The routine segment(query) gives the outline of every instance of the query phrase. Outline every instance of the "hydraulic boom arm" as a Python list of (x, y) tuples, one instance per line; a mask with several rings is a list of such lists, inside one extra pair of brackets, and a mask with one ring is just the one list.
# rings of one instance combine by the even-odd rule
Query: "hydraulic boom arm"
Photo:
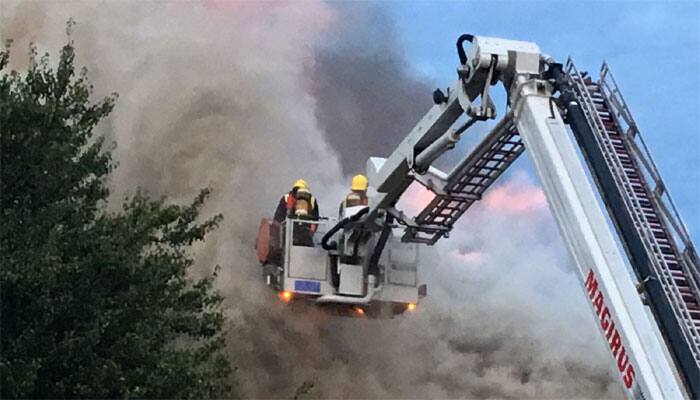
[[(434, 105), (388, 158), (370, 158), (367, 163), (367, 176), (378, 194), (370, 198), (369, 208), (358, 223), (349, 225), (347, 230), (377, 232), (395, 221), (404, 228), (402, 241), (431, 245), (449, 234), (455, 223), (524, 150), (528, 150), (552, 212), (574, 261), (600, 330), (610, 349), (614, 367), (629, 398), (700, 398), (700, 299), (697, 256), (676, 213), (672, 214), (662, 197), (665, 190), (649, 158), (633, 142), (637, 133), (635, 124), (626, 132), (617, 132), (618, 120), (631, 121), (631, 116), (617, 89), (607, 93), (572, 67), (566, 70), (543, 53), (534, 43), (462, 35), (457, 43), (460, 62), (457, 81), (444, 93), (437, 89), (433, 95)], [(496, 111), (488, 89), (497, 83), (503, 84), (508, 98), (507, 111), (486, 136), (447, 174), (431, 164), (459, 141), (461, 135), (477, 122), (496, 118)], [(411, 219), (395, 207), (399, 199), (415, 180), (434, 193), (436, 197), (416, 216)], [(618, 232), (611, 231), (586, 174), (588, 168), (594, 179)], [(649, 189), (638, 164), (651, 165), (657, 184), (657, 189)], [(615, 233), (621, 238), (635, 275), (628, 272), (622, 252), (615, 243)], [(568, 122), (588, 164), (581, 164), (573, 139), (566, 130)], [(654, 318), (648, 318), (638, 287), (644, 291)], [(604, 110), (608, 106), (619, 111), (616, 115)], [(656, 328), (662, 333), (664, 340), (657, 339)], [(603, 94), (591, 97), (594, 89)], [(463, 46), (472, 43), (467, 52)]]

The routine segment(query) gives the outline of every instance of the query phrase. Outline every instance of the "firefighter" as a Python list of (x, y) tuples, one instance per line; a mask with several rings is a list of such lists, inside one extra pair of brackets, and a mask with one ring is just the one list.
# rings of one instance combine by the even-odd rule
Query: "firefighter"
[[(319, 209), (315, 198), (311, 193), (307, 182), (302, 179), (296, 179), (291, 190), (281, 198), (274, 215), (274, 221), (281, 224), (288, 218), (292, 218), (308, 220), (319, 220)], [(297, 223), (294, 228), (294, 244), (308, 245), (312, 246), (313, 242), (312, 238), (317, 228), (317, 224)]]
[(363, 206), (369, 205), (368, 204), (367, 192), (368, 184), (367, 178), (363, 174), (358, 174), (352, 177), (350, 187), (351, 191), (340, 204), (339, 213), (342, 218), (344, 211), (346, 207)]

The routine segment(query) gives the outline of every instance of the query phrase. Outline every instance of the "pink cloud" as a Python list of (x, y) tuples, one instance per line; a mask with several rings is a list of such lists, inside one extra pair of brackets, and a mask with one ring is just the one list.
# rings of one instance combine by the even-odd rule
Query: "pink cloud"
[[(547, 201), (541, 188), (533, 184), (529, 176), (523, 171), (518, 171), (508, 180), (489, 189), (481, 202), (486, 210), (517, 215), (530, 215), (535, 214), (547, 208)], [(415, 216), (427, 206), (436, 195), (415, 181), (405, 192), (396, 206), (410, 216)]]
[(501, 185), (491, 188), (486, 194), (483, 200), (485, 207), (490, 210), (512, 214), (527, 215), (535, 213), (547, 208), (547, 204), (545, 196), (542, 189), (532, 184), (530, 180), (524, 172), (520, 172), (515, 174), (512, 178)]
[(435, 196), (435, 194), (417, 182), (415, 182), (404, 192), (397, 205), (398, 209), (403, 211), (410, 216), (415, 216), (421, 211), (432, 201)]

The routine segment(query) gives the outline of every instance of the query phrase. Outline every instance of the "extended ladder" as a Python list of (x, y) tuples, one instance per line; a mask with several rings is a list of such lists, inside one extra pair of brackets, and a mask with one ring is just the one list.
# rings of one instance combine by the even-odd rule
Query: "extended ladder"
[(473, 203), (481, 199), (482, 195), (495, 181), (518, 157), (525, 150), (521, 138), (514, 128), (512, 117), (508, 116), (492, 130), (470, 154), (470, 155), (454, 168), (448, 176), (445, 183), (439, 186), (431, 185), (425, 186), (436, 194), (429, 204), (414, 218), (415, 223), (407, 227), (402, 240), (406, 241), (432, 245), (442, 237), (448, 235), (454, 224), (469, 208)]
[(633, 119), (607, 64), (603, 64), (599, 80), (595, 82), (585, 73), (580, 73), (569, 58), (566, 67), (573, 95), (584, 114), (593, 137), (587, 137), (578, 129), (573, 130), (583, 149), (604, 199), (636, 273), (640, 279), (658, 323), (681, 372), (691, 391), (691, 397), (697, 396), (700, 380), (700, 294), (697, 256), (686, 230), (649, 154)]
[[(608, 344), (616, 372), (630, 398), (680, 398), (686, 393), (692, 398), (700, 398), (700, 300), (698, 258), (685, 229), (649, 155), (617, 85), (604, 64), (599, 82), (591, 80), (569, 61), (565, 68), (544, 54), (533, 43), (464, 35), (456, 41), (459, 55), (458, 79), (444, 94), (439, 90), (433, 93), (434, 106), (425, 114), (388, 158), (369, 158), (368, 177), (378, 194), (372, 197), (362, 228), (373, 232), (396, 221), (405, 227), (403, 241), (432, 244), (449, 233), (457, 221), (527, 147), (547, 201), (599, 322), (598, 329)], [(472, 121), (495, 115), (487, 89), (500, 80), (505, 86), (510, 111), (447, 175), (430, 164), (453, 145), (464, 130), (451, 128), (465, 113)], [(416, 180), (436, 195), (415, 218), (410, 218), (396, 208), (401, 196)], [(593, 177), (618, 234), (612, 233), (587, 173)], [(566, 125), (575, 135), (589, 168), (584, 167)], [(615, 236), (620, 238), (635, 274), (629, 272)], [(654, 320), (647, 317), (645, 303), (654, 314)], [(462, 45), (467, 41), (473, 44), (467, 53)], [(655, 324), (665, 340), (657, 338)]]

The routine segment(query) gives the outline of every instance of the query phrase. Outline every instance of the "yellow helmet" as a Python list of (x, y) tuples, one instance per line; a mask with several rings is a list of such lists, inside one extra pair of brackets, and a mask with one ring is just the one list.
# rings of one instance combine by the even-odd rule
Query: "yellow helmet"
[(294, 188), (298, 188), (309, 189), (309, 187), (306, 181), (302, 179), (298, 179), (294, 182), (293, 187)]
[(353, 177), (351, 181), (351, 190), (363, 191), (367, 191), (368, 183), (367, 179), (363, 174), (359, 174), (354, 176)]

